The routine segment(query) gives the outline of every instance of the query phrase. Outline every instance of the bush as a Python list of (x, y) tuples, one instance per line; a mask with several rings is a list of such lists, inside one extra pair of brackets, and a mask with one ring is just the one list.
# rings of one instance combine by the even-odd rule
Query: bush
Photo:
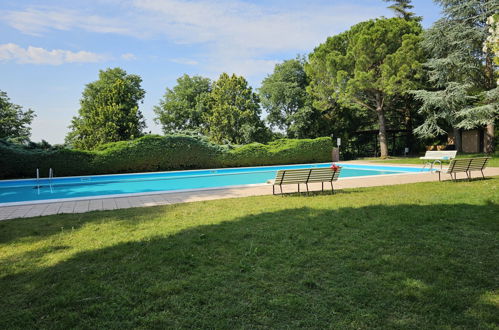
[(229, 151), (225, 154), (222, 163), (226, 167), (286, 164), (290, 164), (316, 162), (325, 162), (331, 160), (331, 150), (332, 146), (330, 138), (323, 137), (315, 139), (281, 139), (273, 141), (266, 145), (258, 143), (254, 143), (242, 146)]
[(101, 146), (93, 151), (86, 151), (61, 148), (35, 149), (0, 141), (0, 179), (35, 177), (36, 168), (40, 169), (41, 176), (46, 177), (50, 168), (54, 169), (56, 176), (63, 176), (154, 171), (247, 166), (320, 162), (330, 161), (331, 143), (329, 138), (295, 140), (291, 139), (280, 139), (267, 144), (254, 143), (235, 147), (231, 149), (226, 146), (221, 146), (208, 142), (205, 138), (201, 137), (182, 135), (169, 135), (165, 136), (150, 135), (134, 140), (111, 143)]

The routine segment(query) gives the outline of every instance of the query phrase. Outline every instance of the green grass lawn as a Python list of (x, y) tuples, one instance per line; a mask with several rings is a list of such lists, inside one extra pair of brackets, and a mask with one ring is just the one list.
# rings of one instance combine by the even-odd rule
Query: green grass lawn
[[(424, 160), (420, 160), (418, 155), (418, 157), (391, 157), (387, 159), (373, 158), (363, 158), (371, 162), (388, 163), (401, 164), (415, 164), (422, 165)], [(463, 158), (484, 157), (492, 157), (489, 161), (488, 166), (493, 167), (499, 167), (499, 153), (497, 152), (492, 155), (487, 155), (482, 153), (476, 154), (458, 154), (456, 158)]]
[(265, 196), (132, 209), (0, 221), (0, 323), (4, 329), (69, 328), (264, 328), (443, 329), (497, 329), (499, 320), (499, 178), (484, 180), (417, 184), (345, 190), (334, 195), (296, 196)]

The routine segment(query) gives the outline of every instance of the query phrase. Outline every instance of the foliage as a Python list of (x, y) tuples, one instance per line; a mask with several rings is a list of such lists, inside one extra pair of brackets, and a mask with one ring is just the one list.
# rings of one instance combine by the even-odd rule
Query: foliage
[(499, 271), (499, 228), (497, 220), (499, 179), (469, 182), (437, 182), (340, 190), (336, 195), (296, 196), (262, 196), (170, 205), (0, 221), (0, 310), (0, 324), (7, 329), (79, 328), (108, 329), (120, 328), (231, 329), (261, 328), (270, 329), (495, 329), (499, 321), (497, 310), (497, 275)]
[(497, 2), (492, 1), (470, 0), (463, 1), (451, 0), (436, 0), (443, 8), (444, 17), (434, 23), (432, 27), (425, 32), (422, 45), (431, 57), (427, 64), (430, 82), (435, 89), (415, 91), (415, 95), (423, 103), (420, 112), (426, 117), (425, 121), (416, 131), (420, 137), (433, 137), (445, 131), (448, 125), (455, 127), (471, 127), (493, 122), (498, 113), (497, 99), (489, 98), (498, 92), (489, 92), (496, 87), (492, 57), (490, 50), (484, 53), (482, 49), (487, 36), (486, 19), (499, 9)]
[(421, 17), (416, 17), (414, 12), (409, 11), (415, 6), (411, 5), (411, 0), (384, 0), (383, 1), (387, 2), (391, 2), (395, 3), (388, 7), (389, 8), (391, 9), (396, 13), (397, 17), (402, 18), (407, 20), (414, 19), (421, 20)]
[(309, 63), (304, 67), (311, 81), (308, 91), (315, 99), (314, 105), (320, 109), (334, 108), (338, 105), (350, 108), (357, 108), (370, 111), (378, 118), (380, 140), (381, 156), (385, 158), (388, 154), (386, 135), (386, 120), (385, 115), (386, 105), (395, 97), (417, 87), (422, 77), (421, 61), (425, 57), (419, 46), (420, 40), (421, 26), (416, 20), (409, 21), (399, 18), (390, 19), (380, 19), (359, 23), (346, 32), (329, 38), (326, 42), (318, 47), (309, 55)]
[(24, 143), (28, 141), (31, 134), (31, 129), (30, 125), (35, 116), (34, 111), (30, 109), (23, 111), (23, 109), (20, 105), (12, 104), (6, 92), (0, 90), (0, 139), (6, 139), (13, 142), (20, 143)]
[[(304, 58), (298, 58), (285, 61), (275, 66), (274, 72), (263, 80), (259, 93), (263, 109), (268, 112), (267, 120), (272, 127), (276, 127), (285, 131), (289, 137), (297, 137), (306, 134), (307, 130), (301, 128), (310, 121), (299, 120), (303, 118), (309, 119), (310, 115), (296, 114), (301, 111), (306, 112), (314, 111), (310, 107), (310, 101), (306, 91), (306, 87), (308, 83), (304, 68)], [(290, 129), (293, 125), (294, 129)]]
[(177, 85), (171, 89), (167, 88), (166, 92), (161, 100), (159, 105), (154, 107), (154, 111), (158, 117), (154, 118), (156, 122), (161, 124), (165, 134), (187, 130), (192, 130), (199, 129), (205, 125), (202, 117), (204, 109), (203, 105), (203, 101), (211, 91), (211, 83), (210, 79), (199, 76), (190, 76), (186, 74), (177, 79)]
[(239, 144), (250, 143), (256, 141), (260, 141), (264, 142), (269, 139), (269, 131), (264, 125), (259, 116), (261, 112), (259, 105), (259, 99), (247, 82), (244, 77), (223, 73), (213, 85), (212, 90), (209, 96), (209, 111), (203, 115), (206, 125), (205, 129), (207, 134), (211, 140), (217, 143), (230, 143)]
[(121, 68), (114, 68), (100, 71), (98, 80), (86, 85), (80, 101), (81, 106), (77, 117), (73, 117), (72, 123), (70, 127), (72, 131), (67, 135), (66, 142), (76, 148), (89, 150), (106, 143), (133, 139), (141, 136), (145, 125), (143, 116), (138, 107), (146, 92), (141, 87), (142, 80), (138, 75), (128, 74)]
[(6, 142), (0, 143), (0, 179), (12, 178), (33, 177), (37, 167), (44, 176), (52, 167), (57, 176), (81, 175), (169, 170), (178, 170), (206, 168), (216, 168), (230, 166), (248, 166), (270, 164), (280, 164), (305, 163), (330, 160), (331, 143), (329, 138), (323, 138), (311, 140), (279, 140), (266, 145), (256, 143), (231, 149), (211, 143), (205, 138), (197, 136), (177, 135), (158, 136), (148, 135), (135, 140), (115, 142), (102, 145), (91, 151), (87, 151), (57, 147), (32, 149), (32, 147), (15, 145)]
[(285, 164), (323, 162), (331, 161), (331, 150), (332, 146), (330, 138), (323, 137), (315, 139), (283, 139), (272, 141), (267, 144), (253, 143), (249, 144), (230, 150), (225, 156), (223, 160), (223, 165), (228, 167), (239, 166), (257, 166), (262, 165)]

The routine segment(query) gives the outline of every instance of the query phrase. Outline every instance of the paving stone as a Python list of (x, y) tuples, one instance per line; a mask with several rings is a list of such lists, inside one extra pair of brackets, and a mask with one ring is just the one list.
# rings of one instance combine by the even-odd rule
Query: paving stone
[(66, 213), (73, 213), (75, 208), (76, 202), (72, 201), (70, 202), (63, 202), (59, 210), (58, 211), (59, 214)]
[(116, 198), (115, 201), (117, 208), (121, 209), (124, 208), (130, 208), (131, 206), (128, 200), (129, 199), (125, 197), (123, 198)]
[(19, 206), (13, 213), (9, 215), (9, 219), (20, 218), (24, 217), (29, 211), (32, 207), (34, 205), (29, 205), (25, 206)]
[(116, 203), (113, 198), (107, 198), (102, 200), (102, 209), (105, 210), (113, 210), (117, 208)]
[(47, 207), (42, 213), (43, 216), (48, 215), (50, 215), (57, 214), (59, 210), (62, 205), (62, 203), (49, 203)]
[(89, 203), (89, 211), (100, 210), (104, 209), (103, 208), (103, 200), (101, 199), (97, 199), (99, 200), (90, 200)]
[(86, 200), (82, 200), (84, 201), (77, 201), (74, 209), (74, 213), (83, 213), (88, 211), (89, 209), (89, 207), (90, 201)]
[(0, 207), (0, 219), (2, 218), (6, 218), (15, 211), (18, 207), (19, 206), (12, 206), (8, 207)]
[(138, 197), (129, 197), (128, 199), (128, 203), (129, 203), (131, 207), (138, 207), (142, 206), (142, 200)]
[(48, 204), (41, 204), (39, 205), (35, 205), (26, 213), (24, 217), (32, 217), (41, 216), (46, 208), (48, 207)]

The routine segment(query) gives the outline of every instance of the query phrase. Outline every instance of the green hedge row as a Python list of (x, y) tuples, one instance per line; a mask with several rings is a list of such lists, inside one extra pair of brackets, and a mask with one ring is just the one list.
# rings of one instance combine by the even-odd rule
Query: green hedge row
[(331, 160), (331, 142), (330, 138), (304, 139), (297, 140), (289, 139), (276, 140), (266, 145), (257, 143), (240, 146), (231, 149), (226, 146), (220, 146), (209, 142), (202, 138), (180, 135), (172, 135), (162, 136), (150, 135), (131, 141), (125, 141), (104, 145), (93, 151), (85, 151), (60, 148), (46, 149), (29, 149), (21, 146), (5, 143), (0, 143), (0, 179), (17, 178), (31, 178), (35, 176), (36, 168), (40, 168), (41, 177), (47, 176), (49, 168), (53, 168), (56, 176), (63, 176), (154, 171), (230, 167), (282, 164), (291, 164), (313, 162), (326, 162)]

